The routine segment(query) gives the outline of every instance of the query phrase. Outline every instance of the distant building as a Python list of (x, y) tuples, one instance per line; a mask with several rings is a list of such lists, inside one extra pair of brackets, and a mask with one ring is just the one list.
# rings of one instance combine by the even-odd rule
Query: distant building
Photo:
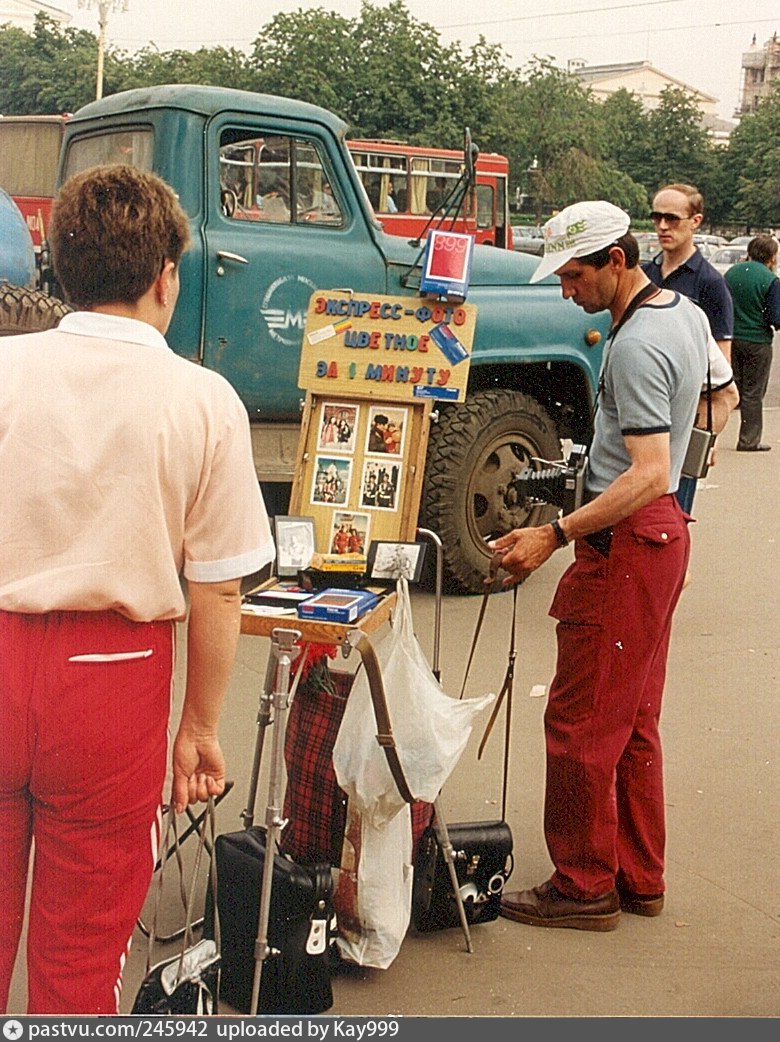
[(662, 92), (668, 87), (685, 91), (697, 105), (702, 115), (702, 124), (716, 144), (726, 144), (735, 124), (719, 117), (716, 110), (718, 99), (656, 68), (648, 61), (627, 62), (587, 67), (583, 61), (575, 60), (568, 63), (568, 71), (575, 75), (589, 88), (596, 99), (602, 101), (622, 88), (638, 97), (646, 111), (652, 111), (660, 105)]
[(739, 107), (735, 115), (740, 116), (754, 112), (760, 103), (770, 92), (774, 83), (780, 79), (780, 42), (776, 33), (761, 47), (757, 46), (755, 33), (753, 37), (751, 47), (742, 57), (743, 83)]
[(68, 12), (49, 4), (36, 2), (32, 0), (0, 0), (0, 28), (8, 24), (14, 27), (30, 32), (34, 27), (36, 15), (40, 12), (45, 14), (62, 27), (69, 25), (72, 20), (72, 15)]

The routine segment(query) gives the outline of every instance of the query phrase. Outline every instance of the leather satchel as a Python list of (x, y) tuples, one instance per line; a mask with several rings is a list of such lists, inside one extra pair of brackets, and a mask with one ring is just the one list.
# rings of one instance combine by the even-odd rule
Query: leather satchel
[[(326, 861), (304, 866), (277, 852), (274, 858), (267, 943), (272, 952), (263, 959), (257, 1010), (251, 1010), (261, 883), (265, 858), (267, 854), (265, 829), (260, 825), (246, 829), (218, 836), (215, 843), (218, 915), (222, 937), (222, 968), (220, 998), (240, 1013), (317, 1014), (329, 1009), (333, 1003), (330, 942), (333, 911), (331, 866)], [(207, 906), (205, 936), (211, 933), (212, 909)]]
[[(513, 868), (513, 844), (511, 830), (505, 821), (483, 821), (447, 825), (464, 910), (469, 924), (485, 923), (498, 918), (502, 890)], [(449, 870), (434, 824), (424, 832), (419, 844), (414, 870), (414, 883), (412, 901), (412, 921), (416, 931), (425, 932), (461, 926), (459, 912)]]

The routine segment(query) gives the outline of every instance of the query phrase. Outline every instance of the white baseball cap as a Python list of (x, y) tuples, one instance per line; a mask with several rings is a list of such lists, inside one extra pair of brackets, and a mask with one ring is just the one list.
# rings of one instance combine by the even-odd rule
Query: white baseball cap
[(607, 201), (583, 201), (567, 207), (546, 222), (543, 229), (544, 243), (543, 259), (529, 280), (533, 284), (545, 278), (572, 259), (589, 255), (613, 244), (628, 231), (631, 219), (625, 211)]

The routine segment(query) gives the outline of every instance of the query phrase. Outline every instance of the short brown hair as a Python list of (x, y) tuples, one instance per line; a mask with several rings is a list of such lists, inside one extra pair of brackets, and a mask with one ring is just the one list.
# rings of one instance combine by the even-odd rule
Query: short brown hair
[(598, 269), (605, 267), (609, 262), (611, 249), (617, 245), (624, 253), (627, 269), (635, 268), (638, 264), (640, 252), (638, 242), (631, 232), (627, 232), (613, 243), (591, 254), (578, 258), (582, 263), (590, 265)]
[(704, 199), (699, 189), (692, 185), (681, 183), (672, 183), (664, 186), (658, 189), (655, 194), (657, 195), (664, 191), (676, 191), (686, 196), (688, 200), (688, 204), (690, 208), (689, 217), (698, 214), (704, 214)]
[(69, 303), (79, 309), (110, 303), (134, 303), (144, 295), (160, 273), (166, 260), (178, 264), (190, 240), (188, 219), (171, 187), (158, 175), (127, 165), (118, 164), (94, 167), (73, 176), (63, 185), (54, 203), (49, 235), (54, 271)]
[(777, 239), (770, 235), (760, 235), (753, 238), (749, 243), (747, 249), (747, 254), (749, 259), (767, 265), (778, 252), (779, 245)]

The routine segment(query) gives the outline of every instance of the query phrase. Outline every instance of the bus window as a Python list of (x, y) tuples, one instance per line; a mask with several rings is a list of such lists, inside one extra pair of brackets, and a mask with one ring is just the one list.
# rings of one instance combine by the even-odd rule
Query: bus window
[[(433, 226), (445, 213), (446, 203), (462, 174), (463, 156), (459, 151), (407, 145), (401, 142), (357, 140), (347, 142), (358, 173), (373, 208), (387, 233), (415, 239), (424, 233), (429, 222)], [(444, 223), (447, 228), (476, 235), (475, 240), (507, 247), (506, 230), (509, 224), (507, 211), (509, 165), (506, 157), (491, 153), (478, 155), (476, 163), (477, 199), (468, 193), (456, 219), (450, 213)]]

